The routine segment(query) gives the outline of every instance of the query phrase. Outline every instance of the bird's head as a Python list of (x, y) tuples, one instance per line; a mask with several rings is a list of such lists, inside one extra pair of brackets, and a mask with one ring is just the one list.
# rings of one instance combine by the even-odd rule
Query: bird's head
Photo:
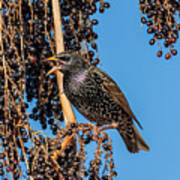
[(65, 74), (68, 73), (77, 73), (84, 69), (88, 68), (89, 65), (88, 64), (81, 56), (73, 52), (63, 52), (47, 59), (49, 61), (56, 61), (57, 63), (57, 64), (53, 69), (48, 72), (48, 74), (50, 74), (58, 70)]

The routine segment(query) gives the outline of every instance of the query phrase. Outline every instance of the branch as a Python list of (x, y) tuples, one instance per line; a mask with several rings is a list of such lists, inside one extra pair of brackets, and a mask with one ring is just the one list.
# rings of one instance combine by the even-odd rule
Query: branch
[[(65, 120), (66, 125), (70, 123), (75, 123), (76, 121), (71, 105), (69, 101), (65, 95), (63, 91), (63, 75), (61, 72), (57, 71), (56, 73), (58, 86), (59, 88), (59, 95), (62, 108)], [(53, 14), (54, 19), (55, 35), (56, 49), (56, 53), (59, 53), (64, 51), (64, 45), (63, 36), (61, 20), (60, 10), (59, 5), (59, 1), (57, 0), (52, 0)]]
[[(59, 96), (63, 113), (65, 121), (66, 126), (67, 125), (71, 123), (76, 123), (76, 119), (72, 109), (70, 101), (68, 100), (63, 91), (63, 75), (61, 72), (57, 71), (56, 74), (58, 87), (59, 89)], [(56, 49), (56, 53), (59, 53), (64, 51), (64, 45), (62, 28), (61, 17), (60, 5), (58, 0), (52, 0), (52, 6), (54, 22), (55, 33), (54, 38), (55, 36)], [(57, 159), (58, 155), (68, 146), (74, 136), (67, 136), (64, 141), (63, 141), (61, 150), (57, 151), (53, 157), (53, 158), (56, 159)]]

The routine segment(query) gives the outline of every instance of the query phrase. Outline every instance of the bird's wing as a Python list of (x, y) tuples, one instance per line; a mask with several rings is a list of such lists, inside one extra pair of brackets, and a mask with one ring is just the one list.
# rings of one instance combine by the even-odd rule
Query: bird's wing
[(94, 67), (90, 67), (91, 71), (92, 71), (100, 76), (103, 80), (103, 87), (104, 91), (105, 91), (119, 104), (128, 115), (134, 119), (141, 129), (142, 129), (142, 127), (140, 123), (135, 116), (131, 110), (131, 109), (124, 95), (120, 89), (111, 77), (104, 72), (98, 68)]

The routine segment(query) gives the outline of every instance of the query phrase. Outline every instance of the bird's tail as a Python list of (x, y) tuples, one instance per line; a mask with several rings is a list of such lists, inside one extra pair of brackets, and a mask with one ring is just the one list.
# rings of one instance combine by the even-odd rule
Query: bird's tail
[(119, 126), (118, 130), (125, 143), (127, 148), (131, 153), (135, 153), (139, 152), (139, 150), (149, 151), (150, 149), (148, 145), (146, 143), (143, 138), (138, 131), (134, 124), (132, 124), (131, 127), (132, 129), (128, 132), (132, 132), (130, 133), (129, 134), (126, 130), (126, 132), (122, 132), (120, 127)]

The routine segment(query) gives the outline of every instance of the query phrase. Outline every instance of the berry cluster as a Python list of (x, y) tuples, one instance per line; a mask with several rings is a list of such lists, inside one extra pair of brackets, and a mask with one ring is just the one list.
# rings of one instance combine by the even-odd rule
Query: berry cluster
[[(13, 179), (17, 180), (25, 177), (36, 180), (55, 179), (81, 179), (87, 177), (91, 179), (112, 179), (116, 174), (114, 170), (114, 165), (112, 157), (112, 147), (110, 138), (102, 132), (92, 133), (96, 130), (93, 126), (89, 125), (85, 127), (73, 125), (68, 129), (60, 126), (64, 120), (59, 100), (57, 83), (55, 75), (46, 76), (47, 72), (52, 68), (52, 63), (43, 63), (45, 59), (55, 54), (54, 23), (52, 9), (52, 1), (48, 0), (24, 0), (18, 1), (2, 0), (0, 3), (0, 144), (1, 148), (0, 157), (0, 179)], [(99, 64), (98, 49), (96, 42), (98, 35), (94, 32), (94, 28), (98, 23), (98, 19), (92, 19), (91, 16), (97, 12), (103, 13), (106, 9), (110, 7), (109, 3), (102, 0), (60, 0), (61, 17), (65, 50), (78, 51), (87, 58), (89, 63), (95, 65)], [(61, 144), (66, 136), (70, 135), (73, 133), (78, 136), (79, 150), (74, 150), (75, 145), (71, 144), (56, 159), (54, 155), (61, 149)], [(86, 155), (86, 146), (93, 141), (97, 141), (97, 148), (94, 158), (91, 162), (89, 168), (85, 167)], [(31, 124), (32, 120), (37, 121), (41, 124), (42, 129), (46, 129), (52, 132), (55, 138), (47, 137), (32, 129)], [(104, 174), (100, 173), (102, 169), (103, 162), (104, 162)], [(105, 161), (101, 161), (103, 152), (105, 155)]]
[(143, 15), (141, 18), (141, 23), (147, 25), (147, 33), (153, 35), (152, 39), (150, 39), (149, 44), (151, 45), (155, 45), (153, 44), (157, 43), (159, 47), (159, 51), (157, 53), (157, 57), (161, 57), (163, 54), (162, 48), (160, 44), (160, 40), (163, 40), (163, 47), (168, 48), (168, 52), (164, 55), (165, 59), (170, 59), (173, 54), (174, 57), (177, 53), (177, 51), (178, 50), (174, 49), (174, 45), (177, 41), (179, 37), (180, 24), (177, 23), (178, 16), (180, 12), (180, 1), (174, 0), (141, 0), (139, 1), (140, 9)]
[(94, 57), (97, 52), (98, 47), (95, 41), (98, 37), (97, 33), (94, 32), (93, 28), (99, 23), (97, 19), (91, 19), (90, 16), (96, 13), (98, 9), (98, 7), (97, 2), (100, 1), (99, 7), (99, 11), (100, 13), (104, 13), (105, 9), (109, 8), (110, 6), (111, 5), (107, 2), (103, 2), (102, 0), (94, 0), (90, 1), (86, 0), (80, 0), (78, 1), (74, 0), (70, 1), (66, 0), (68, 1), (63, 1), (61, 4), (61, 11), (63, 27), (64, 32), (65, 48), (67, 50), (81, 50), (85, 49), (81, 47), (85, 47), (86, 51), (84, 53), (85, 57), (87, 57), (88, 61), (95, 65), (99, 63), (99, 59), (98, 57)]

